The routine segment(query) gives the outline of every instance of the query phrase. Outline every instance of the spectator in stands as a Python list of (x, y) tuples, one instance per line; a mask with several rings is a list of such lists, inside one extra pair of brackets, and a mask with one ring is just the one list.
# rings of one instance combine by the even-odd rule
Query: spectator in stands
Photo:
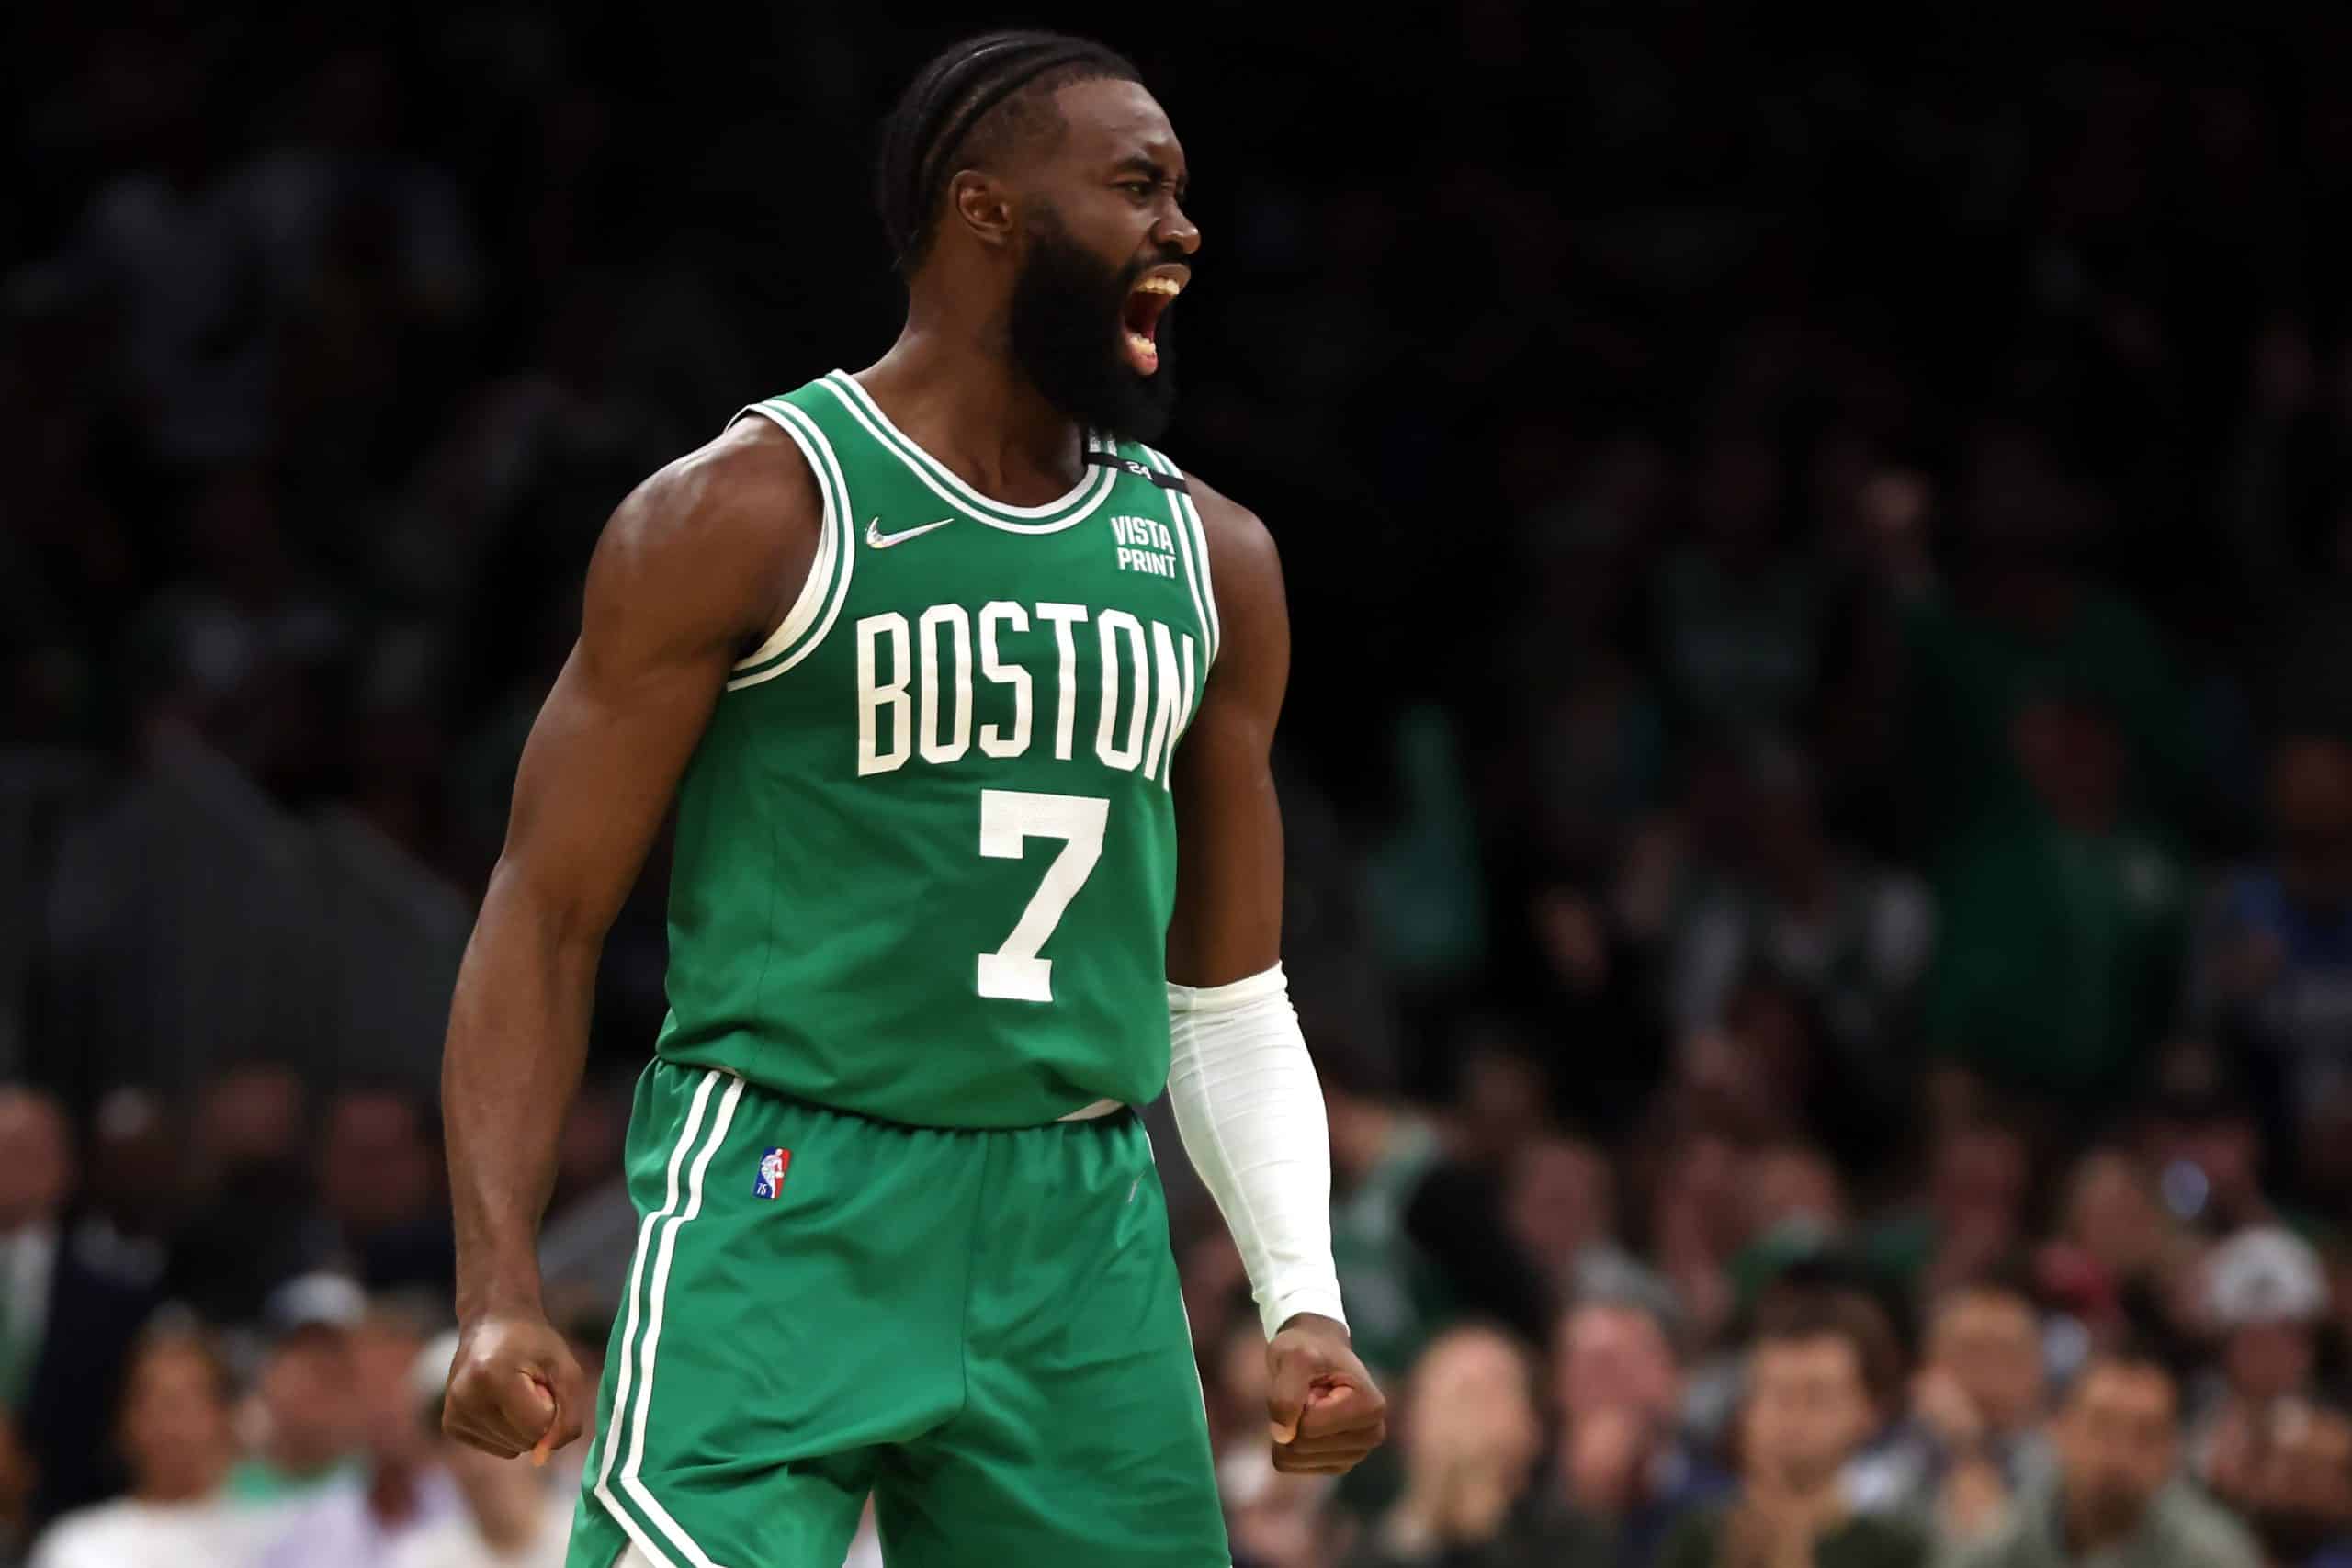
[(1689, 497), (1693, 520), (1688, 541), (1668, 554), (1656, 578), (1656, 632), (1670, 691), (1682, 716), (1702, 729), (1745, 731), (1781, 726), (1795, 718), (1816, 679), (1820, 589), (1811, 564), (1785, 545), (1789, 530), (1782, 459), (1766, 432), (1726, 427), (1708, 434), (1696, 454)]
[(195, 51), (150, 37), (125, 90), (137, 107), (126, 115), (128, 164), (93, 192), (70, 250), (102, 280), (119, 315), (120, 338), (110, 349), (119, 371), (131, 382), (127, 401), (146, 420), (145, 438), (162, 458), (185, 463), (253, 450), (264, 443), (269, 425), (271, 317), (254, 265), (255, 216), (221, 167), (224, 123)]
[[(1620, 908), (1584, 884), (1598, 880), (1597, 873), (1580, 876), (1565, 865), (1527, 864), (1526, 920), (1516, 935), (1524, 947), (1518, 958), (1534, 976), (1532, 999), (1555, 1046), (1555, 1100), (1586, 1126), (1604, 1125), (1648, 1098), (1665, 1064), (1663, 1043), (1652, 1004), (1653, 985), (1637, 946), (1619, 922)], [(1574, 1050), (1574, 1042), (1608, 1037), (1616, 1046), (1600, 1056)]]
[(2211, 1236), (2274, 1220), (2276, 1208), (2263, 1187), (2266, 1161), (2264, 1122), (2219, 1050), (2200, 1041), (2188, 1040), (2170, 1044), (2159, 1058), (2138, 1142), (2145, 1168), (2155, 1172), (2166, 1204), (2179, 1219)]
[(2191, 1467), (2200, 1478), (2211, 1480), (2216, 1450), (2239, 1445), (2263, 1427), (2278, 1402), (2310, 1393), (2318, 1356), (2317, 1334), (2331, 1306), (2328, 1280), (2317, 1254), (2306, 1241), (2282, 1227), (2260, 1226), (2241, 1231), (2216, 1247), (2206, 1262), (2206, 1314), (2219, 1337), (2218, 1388), (2207, 1391), (2193, 1421)]
[[(438, 1434), (438, 1401), (425, 1404), (422, 1416), (441, 1450), (441, 1461), (464, 1501), (464, 1509), (423, 1529), (396, 1545), (386, 1568), (563, 1568), (574, 1492), (553, 1485), (550, 1473), (522, 1458), (502, 1460)], [(452, 1334), (427, 1349), (424, 1360), (446, 1365), (454, 1356), (456, 1340)]]
[(2160, 1300), (2188, 1259), (2189, 1247), (2158, 1197), (2155, 1181), (2137, 1159), (2118, 1148), (2094, 1147), (2078, 1160), (2066, 1183), (2058, 1233), (2040, 1249), (2036, 1266), (2044, 1286), (2069, 1302), (2080, 1316), (2105, 1324), (2119, 1320), (2127, 1297)]
[(2075, 1105), (2125, 1089), (2176, 997), (2186, 884), (2181, 868), (2161, 839), (2128, 818), (2131, 750), (2108, 696), (2052, 677), (2020, 700), (2005, 739), (2028, 795), (2016, 812), (1989, 818), (1948, 847), (1939, 885), (1942, 935), (1921, 1019), (1929, 1043), (2001, 1085)]
[[(1462, 1316), (1487, 1319), (1529, 1340), (1542, 1335), (1553, 1306), (1539, 1264), (1510, 1237), (1506, 1193), (1520, 1151), (1549, 1134), (1546, 1081), (1520, 1021), (1484, 1013), (1471, 1015), (1455, 1030), (1449, 1052), (1454, 1077), (1451, 1114), (1442, 1122), (1442, 1156), (1429, 1166), (1402, 1198), (1400, 1232), (1387, 1247), (1394, 1258), (1404, 1242), (1425, 1267), (1424, 1280), (1434, 1289), (1422, 1299), (1432, 1326)], [(1358, 1227), (1378, 1216), (1345, 1205), (1349, 1246), (1337, 1253), (1344, 1290), (1357, 1242), (1376, 1239)]]
[(68, 1220), (68, 1206), (75, 1183), (71, 1132), (56, 1101), (42, 1091), (0, 1086), (0, 1400), (14, 1411), (40, 1477), (34, 1515), (40, 1519), (93, 1501), (113, 1490), (117, 1473), (109, 1460), (108, 1422), (120, 1396), (129, 1351), (154, 1300), (145, 1282), (122, 1277), (114, 1259), (89, 1247)]
[(1463, 1159), (1505, 1179), (1519, 1151), (1552, 1134), (1551, 1085), (1541, 1031), (1532, 1019), (1481, 1011), (1468, 1013), (1450, 1032), (1444, 1047), (1452, 1079), (1451, 1108), (1457, 1151)]
[[(1515, 663), (1528, 674), (1522, 690), (1527, 831), (1530, 842), (1568, 883), (1599, 878), (1615, 860), (1621, 840), (1657, 801), (1668, 761), (1666, 717), (1647, 671), (1629, 655), (1628, 610), (1634, 592), (1620, 540), (1571, 536), (1532, 541), (1534, 560), (1521, 618), (1510, 643)], [(1595, 512), (1615, 512), (1620, 491), (1628, 513), (1645, 513), (1651, 504), (1630, 492), (1662, 491), (1666, 459), (1654, 443), (1632, 434), (1613, 440), (1594, 463)], [(1572, 524), (1563, 534), (1616, 533), (1621, 524), (1613, 515), (1597, 530)]]
[(402, 78), (382, 49), (354, 42), (319, 62), (277, 129), (293, 135), (237, 171), (238, 191), (255, 216), (257, 262), (283, 301), (279, 419), (289, 429), (288, 447), (314, 463), (364, 469), (371, 447), (400, 429), (401, 389), (429, 358), (436, 334), (470, 306), (481, 285), (464, 202), (448, 173), (407, 154), (398, 135)]
[(1356, 842), (1356, 874), (1372, 955), (1403, 996), (1436, 994), (1476, 976), (1485, 964), (1487, 902), (1474, 808), (1454, 721), (1436, 704), (1415, 704), (1385, 716), (1387, 810), (1379, 829), (1366, 831)]
[(2031, 1170), (2024, 1140), (2015, 1128), (1984, 1117), (1946, 1130), (1934, 1142), (1924, 1202), (1906, 1207), (1871, 1230), (1862, 1243), (1871, 1263), (1890, 1277), (1915, 1287), (1928, 1299), (2015, 1260), (2027, 1246), (2026, 1204), (2030, 1193)]
[(1617, 1241), (1615, 1175), (1606, 1151), (1589, 1140), (1547, 1135), (1526, 1144), (1511, 1156), (1505, 1182), (1504, 1219), (1512, 1239), (1544, 1276), (1558, 1300), (1572, 1300), (1595, 1289), (1612, 1293), (1644, 1283), (1661, 1292), (1665, 1287)]
[(1450, 1330), (1431, 1342), (1408, 1380), (1399, 1440), (1406, 1476), (1403, 1495), (1372, 1529), (1351, 1562), (1351, 1568), (1394, 1568), (1442, 1563), (1448, 1568), (1600, 1568), (1610, 1561), (1605, 1536), (1584, 1523), (1525, 1510), (1530, 1477), (1542, 1446), (1542, 1427), (1533, 1398), (1532, 1359), (1514, 1339), (1489, 1327), (1467, 1326)]
[(108, 1091), (98, 1101), (89, 1120), (76, 1244), (126, 1283), (151, 1289), (160, 1285), (168, 1261), (168, 1240), (187, 1214), (190, 1194), (181, 1191), (158, 1191), (152, 1173), (171, 1164), (176, 1150), (175, 1133), (164, 1120), (165, 1101), (150, 1089), (126, 1085)]
[(1662, 1568), (1743, 1568), (1751, 1562), (1809, 1568), (1917, 1568), (1928, 1561), (1928, 1539), (1915, 1527), (1889, 1517), (1854, 1511), (1843, 1484), (1846, 1467), (1877, 1424), (1869, 1372), (1873, 1334), (1840, 1298), (1822, 1295), (1766, 1318), (1749, 1350), (1747, 1384), (1738, 1417), (1739, 1483), (1732, 1498), (1691, 1510), (1676, 1525), (1658, 1559)]
[(1750, 1244), (1732, 1263), (1736, 1281), (1753, 1290), (1754, 1281), (1747, 1278), (1749, 1258), (1776, 1256), (1792, 1243), (1805, 1252), (1845, 1235), (1849, 1207), (1838, 1167), (1824, 1149), (1802, 1140), (1789, 1139), (1766, 1144), (1747, 1156), (1741, 1179), (1746, 1212), (1744, 1225)]
[(1851, 1298), (1858, 1321), (1866, 1321), (1871, 1330), (1864, 1366), (1868, 1382), (1882, 1394), (1893, 1387), (1901, 1351), (1889, 1307), (1876, 1297), (1881, 1286), (1846, 1240), (1847, 1201), (1838, 1169), (1821, 1150), (1802, 1142), (1785, 1141), (1755, 1150), (1743, 1163), (1739, 1187), (1749, 1239), (1727, 1266), (1735, 1307), (1729, 1335), (1719, 1337), (1713, 1353), (1692, 1366), (1684, 1407), (1685, 1420), (1727, 1452), (1736, 1442), (1735, 1416), (1747, 1384), (1746, 1328), (1823, 1292)]
[(116, 1433), (131, 1478), (126, 1495), (68, 1514), (56, 1521), (36, 1543), (31, 1568), (248, 1568), (273, 1522), (268, 1512), (233, 1505), (221, 1496), (221, 1484), (234, 1454), (228, 1373), (210, 1343), (191, 1328), (176, 1325), (150, 1332), (133, 1356)]
[[(1943, 590), (1920, 578), (1896, 588), (1904, 604), (1907, 670), (1905, 807), (1911, 832), (1929, 831), (1953, 851), (1985, 829), (2006, 838), (2015, 825), (2056, 814), (2078, 828), (2143, 802), (2160, 822), (2182, 793), (2188, 758), (2183, 708), (2158, 628), (2132, 599), (2097, 573), (2100, 500), (2047, 431), (2012, 417), (1991, 416), (1969, 431), (1951, 508), (1951, 583)], [(1973, 918), (1963, 926), (1947, 897), (1940, 953), (1984, 933)], [(2054, 777), (2052, 743), (2085, 745), (2072, 779)], [(1949, 890), (1964, 861), (1949, 861), (1937, 879)]]
[[(1633, 1162), (1657, 1161), (1647, 1231), (1652, 1265), (1668, 1280), (1694, 1347), (1710, 1345), (1733, 1307), (1726, 1267), (1747, 1238), (1746, 1224), (1749, 1210), (1744, 1185), (1746, 1157), (1733, 1139), (1711, 1128), (1694, 1127), (1678, 1138), (1665, 1133), (1639, 1140), (1628, 1156)], [(1702, 1037), (1706, 1055), (1733, 1076), (1743, 1071), (1718, 1037)], [(1727, 1090), (1745, 1085), (1747, 1079), (1728, 1075)]]
[(2250, 1514), (2257, 1533), (2270, 1555), (2272, 1568), (2352, 1568), (2352, 1415), (2342, 1406), (2310, 1405), (2290, 1401), (2274, 1413), (2269, 1454)]
[(1739, 1415), (1748, 1391), (1750, 1349), (1757, 1325), (1771, 1325), (1792, 1317), (1832, 1316), (1844, 1325), (1861, 1351), (1864, 1385), (1871, 1398), (1868, 1435), (1847, 1466), (1842, 1486), (1849, 1506), (1864, 1509), (1874, 1501), (1866, 1487), (1888, 1449), (1900, 1445), (1900, 1392), (1905, 1378), (1906, 1350), (1898, 1327), (1905, 1300), (1849, 1247), (1800, 1236), (1781, 1249), (1759, 1248), (1758, 1267), (1743, 1292), (1742, 1333), (1710, 1359), (1692, 1368), (1684, 1415), (1693, 1429), (1708, 1435), (1716, 1450), (1736, 1461), (1740, 1443)]
[(355, 1473), (354, 1454), (360, 1438), (350, 1396), (355, 1373), (351, 1337), (365, 1318), (366, 1298), (356, 1284), (339, 1275), (315, 1274), (291, 1280), (272, 1296), (265, 1320), (272, 1337), (258, 1374), (251, 1405), (256, 1431), (249, 1453), (230, 1472), (227, 1495), (243, 1501), (270, 1502), (306, 1496)]
[(171, 1293), (216, 1322), (246, 1322), (261, 1315), (271, 1290), (301, 1271), (307, 1217), (312, 1196), (309, 1109), (303, 1085), (293, 1069), (278, 1062), (247, 1061), (229, 1066), (200, 1085), (195, 1096), (194, 1159), (198, 1204), (174, 1241), (169, 1277)]
[(1609, 1562), (1625, 1568), (1650, 1563), (1668, 1527), (1683, 1512), (1725, 1493), (1731, 1482), (1685, 1436), (1681, 1427), (1683, 1380), (1671, 1325), (1657, 1303), (1641, 1297), (1601, 1297), (1584, 1301), (1563, 1314), (1555, 1338), (1552, 1394), (1560, 1437), (1545, 1506), (1552, 1516), (1600, 1529), (1612, 1542)]
[(1679, 918), (1668, 998), (1678, 1032), (1722, 1026), (1742, 979), (1761, 975), (1789, 988), (1821, 1017), (1834, 1066), (1826, 1075), (1867, 1087), (1858, 1097), (1883, 1114), (1902, 1087), (1894, 1037), (1933, 950), (1935, 910), (1925, 887), (1916, 877), (1871, 865), (1832, 840), (1821, 817), (1817, 783), (1805, 758), (1785, 743), (1773, 743), (1747, 760), (1743, 807), (1749, 818), (1743, 863), (1717, 870)]
[(2273, 1136), (2282, 1138), (2352, 1077), (2352, 743), (2334, 734), (2290, 734), (2272, 751), (2268, 807), (2275, 846), (2270, 857), (2235, 872), (2224, 884), (2199, 935), (2193, 966), (2196, 1008), (2201, 1020), (2260, 1073)]
[(361, 1427), (365, 1472), (336, 1482), (294, 1512), (261, 1562), (262, 1568), (389, 1568), (395, 1548), (458, 1513), (461, 1505), (456, 1487), (440, 1461), (439, 1445), (425, 1414), (440, 1399), (448, 1371), (445, 1343), (428, 1342), (427, 1315), (419, 1306), (396, 1300), (378, 1302), (351, 1335), (352, 1397)]
[(2352, 1563), (2352, 1416), (2340, 1408), (2290, 1397), (2269, 1407), (2261, 1422), (2244, 1429), (2243, 1438), (2215, 1454), (2210, 1480), (2216, 1496), (2242, 1513), (2262, 1545), (2268, 1568), (2344, 1568)]
[(440, 1190), (440, 1159), (431, 1138), (432, 1122), (413, 1094), (394, 1085), (345, 1086), (329, 1103), (317, 1149), (320, 1211), (316, 1262), (345, 1268), (371, 1291), (447, 1290), (454, 1277), (454, 1246)]
[(1965, 1551), (1957, 1560), (1962, 1568), (2070, 1568), (2074, 1564), (2127, 1563), (2135, 1568), (2256, 1568), (2261, 1560), (2253, 1541), (2232, 1517), (2199, 1495), (2177, 1475), (2181, 1425), (2178, 1385), (2166, 1364), (2128, 1346), (2096, 1354), (2071, 1386), (2053, 1430), (2059, 1464), (2055, 1476), (2024, 1492), (1993, 1537)]
[(2052, 1463), (2042, 1432), (2046, 1391), (2040, 1314), (2024, 1288), (2004, 1276), (1992, 1275), (1948, 1288), (1935, 1302), (1927, 1329), (1922, 1362), (1911, 1382), (1908, 1410), (1894, 1438), (1854, 1473), (1858, 1503), (1933, 1524), (1946, 1540), (1973, 1540), (1996, 1524), (2009, 1495), (2041, 1479)]

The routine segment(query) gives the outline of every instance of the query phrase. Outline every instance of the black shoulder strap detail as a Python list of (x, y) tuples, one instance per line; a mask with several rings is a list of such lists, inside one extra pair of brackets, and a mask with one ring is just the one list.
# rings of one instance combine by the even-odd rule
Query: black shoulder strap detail
[(1181, 474), (1163, 474), (1138, 461), (1125, 457), (1114, 451), (1089, 450), (1084, 456), (1085, 464), (1120, 469), (1165, 490), (1189, 494), (1189, 488)]

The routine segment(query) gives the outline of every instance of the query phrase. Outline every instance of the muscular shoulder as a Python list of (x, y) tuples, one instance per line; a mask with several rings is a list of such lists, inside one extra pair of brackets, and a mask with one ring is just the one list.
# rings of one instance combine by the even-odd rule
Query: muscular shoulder
[(1288, 673), (1291, 619), (1282, 593), (1282, 556), (1275, 548), (1275, 538), (1253, 512), (1193, 472), (1185, 472), (1185, 481), (1209, 547), (1209, 587), (1216, 595), (1216, 613), (1226, 636), (1218, 664), (1238, 654), (1253, 663), (1272, 663)]
[(1269, 584), (1278, 599), (1280, 594), (1281, 562), (1272, 534), (1257, 514), (1188, 471), (1184, 478), (1194, 507), (1200, 516), (1209, 552), (1212, 582), (1218, 586), (1221, 613), (1227, 610), (1224, 588), (1228, 580), (1239, 578), (1237, 587)]
[(669, 463), (639, 484), (616, 511), (600, 544), (600, 554), (616, 555), (628, 563), (659, 567), (670, 560), (742, 568), (782, 564), (796, 541), (813, 548), (822, 507), (814, 479), (797, 446), (782, 431), (763, 419), (741, 420), (707, 445)]
[(814, 558), (823, 508), (814, 478), (795, 443), (766, 420), (746, 419), (647, 478), (616, 509), (600, 538), (588, 578), (586, 631), (626, 639), (733, 646), (755, 643), (782, 617)]
[(1271, 727), (1286, 690), (1290, 652), (1290, 634), (1280, 559), (1271, 533), (1256, 514), (1188, 472), (1187, 488), (1205, 536), (1210, 561), (1209, 576), (1222, 634), (1211, 689), (1215, 694), (1237, 696)]

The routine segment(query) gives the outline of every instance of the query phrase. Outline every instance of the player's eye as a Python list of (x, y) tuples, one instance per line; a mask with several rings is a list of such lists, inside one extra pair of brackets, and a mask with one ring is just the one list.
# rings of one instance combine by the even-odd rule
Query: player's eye
[(1148, 199), (1153, 193), (1156, 188), (1156, 183), (1147, 179), (1137, 178), (1120, 182), (1120, 186), (1138, 199)]

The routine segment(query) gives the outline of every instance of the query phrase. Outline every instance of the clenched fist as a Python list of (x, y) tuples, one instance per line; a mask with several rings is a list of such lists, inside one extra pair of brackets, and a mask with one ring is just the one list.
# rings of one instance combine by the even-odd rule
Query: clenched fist
[(1385, 1438), (1385, 1401), (1352, 1348), (1345, 1327), (1333, 1320), (1304, 1313), (1287, 1322), (1268, 1345), (1269, 1383), (1267, 1397), (1275, 1470), (1283, 1472), (1340, 1474), (1352, 1468)]
[(529, 1451), (534, 1464), (544, 1464), (549, 1454), (580, 1436), (592, 1405), (584, 1374), (560, 1334), (541, 1316), (510, 1314), (484, 1317), (464, 1325), (450, 1373), (443, 1411), (442, 1428), (448, 1437), (503, 1459)]

